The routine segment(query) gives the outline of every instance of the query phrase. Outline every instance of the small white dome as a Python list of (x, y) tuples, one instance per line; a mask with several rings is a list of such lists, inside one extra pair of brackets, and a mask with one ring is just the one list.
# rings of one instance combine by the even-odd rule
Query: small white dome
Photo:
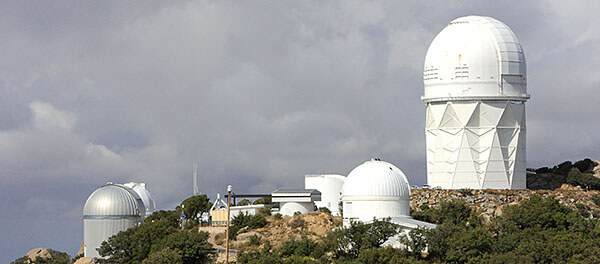
[(373, 159), (362, 164), (352, 170), (346, 178), (342, 191), (342, 200), (347, 200), (351, 198), (384, 197), (389, 198), (395, 198), (403, 200), (410, 200), (410, 189), (408, 181), (404, 173), (397, 167), (390, 163), (376, 159)]
[(144, 217), (146, 209), (140, 196), (132, 189), (122, 185), (112, 184), (107, 184), (94, 191), (88, 198), (84, 206), (83, 215), (84, 218), (113, 218), (136, 217)]
[(526, 87), (526, 63), (524, 53), (520, 43), (511, 29), (503, 23), (491, 17), (473, 16), (467, 16), (455, 19), (438, 34), (432, 42), (427, 52), (424, 65), (424, 77), (425, 92), (422, 98), (425, 102), (456, 100), (487, 99), (485, 98), (495, 99), (500, 98), (512, 100), (525, 100), (529, 98)]
[(152, 214), (156, 209), (156, 207), (155, 202), (150, 193), (146, 188), (146, 184), (145, 183), (141, 183), (129, 182), (130, 183), (125, 183), (124, 186), (128, 187), (134, 190), (141, 198), (143, 202), (146, 209), (146, 216), (148, 216)]

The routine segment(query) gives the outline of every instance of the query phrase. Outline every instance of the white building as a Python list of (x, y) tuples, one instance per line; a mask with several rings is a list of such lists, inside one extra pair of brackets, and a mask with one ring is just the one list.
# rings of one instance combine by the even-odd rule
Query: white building
[(339, 203), (341, 200), (341, 194), (344, 182), (346, 177), (342, 175), (332, 174), (310, 174), (305, 176), (305, 189), (315, 189), (321, 192), (321, 201), (316, 201), (315, 203), (318, 208), (327, 208), (331, 211), (333, 216), (340, 216)]
[(446, 26), (435, 38), (428, 49), (424, 65), (424, 95), (421, 100), (427, 105), (426, 119), (427, 185), (451, 189), (469, 188), (476, 189), (526, 189), (526, 177), (525, 164), (526, 158), (525, 141), (526, 137), (525, 114), (525, 103), (529, 97), (526, 86), (526, 62), (522, 47), (512, 30), (502, 22), (489, 17), (469, 16), (455, 19)]
[(100, 257), (96, 249), (100, 247), (101, 243), (116, 234), (129, 228), (137, 226), (141, 224), (146, 214), (146, 208), (143, 200), (137, 192), (127, 186), (110, 183), (107, 184), (94, 191), (88, 198), (84, 206), (83, 212), (84, 232), (84, 256), (89, 258)]
[(255, 215), (259, 213), (261, 209), (266, 209), (268, 205), (262, 204), (251, 205), (253, 204), (249, 205), (237, 206), (231, 206), (230, 209), (230, 219), (232, 219), (238, 215), (243, 213), (246, 214), (251, 215)]
[(429, 223), (416, 220), (410, 217), (410, 186), (406, 177), (402, 171), (392, 164), (378, 159), (373, 159), (360, 165), (352, 170), (348, 175), (344, 184), (342, 192), (343, 210), (343, 222), (344, 226), (349, 226), (351, 221), (371, 222), (374, 218), (379, 219), (391, 218), (392, 222), (398, 224), (407, 230), (418, 227), (435, 228), (434, 224)]
[(144, 183), (140, 183), (130, 182), (123, 184), (123, 185), (132, 189), (139, 195), (144, 203), (146, 209), (145, 216), (147, 217), (151, 215), (156, 209), (155, 201), (154, 200), (149, 192), (146, 188), (146, 184)]
[(314, 189), (278, 189), (272, 192), (272, 203), (279, 203), (279, 214), (287, 216), (293, 216), (297, 212), (304, 214), (315, 210), (315, 201), (321, 201), (321, 194), (318, 190)]

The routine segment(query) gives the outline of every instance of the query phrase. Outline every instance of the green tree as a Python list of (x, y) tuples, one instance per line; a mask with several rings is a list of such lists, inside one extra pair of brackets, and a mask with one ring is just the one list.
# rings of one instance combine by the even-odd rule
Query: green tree
[(209, 211), (212, 205), (209, 199), (206, 195), (197, 195), (191, 197), (187, 199), (182, 202), (184, 217), (189, 220), (199, 220), (201, 213)]
[(399, 229), (398, 225), (390, 222), (390, 219), (386, 219), (382, 220), (374, 219), (372, 223), (365, 223), (358, 221), (352, 221), (349, 227), (344, 227), (331, 233), (328, 238), (331, 242), (337, 256), (345, 257), (356, 258), (362, 250), (373, 248), (378, 248), (386, 241), (390, 238), (398, 234)]
[(180, 232), (172, 233), (152, 246), (152, 253), (159, 252), (165, 248), (179, 250), (181, 255), (182, 263), (187, 264), (205, 263), (211, 260), (213, 256), (213, 250), (211, 245), (207, 240), (210, 235), (206, 232), (182, 231)]
[(160, 250), (153, 253), (141, 263), (144, 264), (183, 264), (182, 255), (181, 257), (182, 253), (181, 250), (176, 249), (164, 248)]
[(169, 235), (177, 231), (167, 219), (161, 219), (156, 221), (145, 223), (139, 226), (122, 231), (102, 243), (98, 251), (103, 258), (96, 261), (99, 263), (115, 263), (126, 264), (141, 263), (151, 252), (152, 245), (158, 242)]
[(245, 212), (242, 212), (232, 218), (231, 223), (232, 225), (237, 227), (241, 229), (242, 228), (247, 226), (252, 229), (260, 228), (266, 226), (267, 222), (264, 215), (260, 214), (255, 215), (251, 215)]
[(164, 210), (159, 210), (161, 211), (156, 211), (151, 215), (145, 218), (145, 223), (153, 222), (156, 221), (165, 219), (164, 220), (171, 226), (175, 228), (179, 227), (179, 219), (181, 211), (175, 210), (166, 211)]
[(268, 197), (263, 197), (258, 199), (253, 202), (254, 206), (255, 205), (259, 204), (272, 205), (272, 200), (270, 196), (266, 196)]
[(250, 205), (252, 204), (250, 200), (246, 199), (244, 199), (240, 201), (236, 204), (239, 206), (243, 206)]

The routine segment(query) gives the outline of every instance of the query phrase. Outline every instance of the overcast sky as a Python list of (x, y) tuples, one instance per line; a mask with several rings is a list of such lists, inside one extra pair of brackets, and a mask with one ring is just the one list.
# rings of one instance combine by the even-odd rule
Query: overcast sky
[(493, 16), (510, 26), (524, 46), (528, 65), (528, 88), (532, 98), (527, 104), (527, 167), (539, 167), (587, 157), (600, 160), (600, 21), (598, 1), (572, 3), (568, 1), (539, 2), (425, 1), (406, 2), (318, 1), (217, 1), (138, 3), (115, 1), (1, 1), (0, 12), (0, 262), (8, 263), (36, 247), (53, 248), (75, 255), (83, 238), (82, 207), (89, 193), (106, 182), (144, 181), (160, 209), (170, 209), (192, 194), (192, 161), (198, 162), (200, 191), (213, 197), (231, 183), (237, 192), (269, 192), (278, 187), (303, 187), (303, 174), (325, 172), (347, 174), (351, 169), (374, 156), (393, 163), (404, 171), (413, 185), (425, 183), (424, 105), (420, 99), (423, 91), (422, 68), (427, 46), (451, 19), (472, 14)]

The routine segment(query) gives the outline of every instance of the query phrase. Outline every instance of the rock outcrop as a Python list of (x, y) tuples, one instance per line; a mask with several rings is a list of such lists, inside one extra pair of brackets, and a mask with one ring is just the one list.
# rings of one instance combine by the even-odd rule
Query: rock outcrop
[(92, 259), (88, 257), (82, 257), (78, 259), (72, 264), (94, 264), (93, 259)]
[(593, 162), (596, 164), (592, 171), (593, 175), (594, 176), (598, 178), (600, 178), (600, 161), (597, 160)]
[(303, 236), (320, 241), (325, 237), (328, 231), (330, 231), (341, 224), (341, 218), (332, 216), (328, 214), (320, 212), (312, 212), (304, 215), (286, 216), (279, 219), (274, 216), (268, 217), (269, 224), (263, 228), (246, 231), (238, 234), (237, 239), (233, 244), (235, 249), (241, 249), (248, 246), (248, 242), (252, 236), (258, 236), (261, 240), (262, 245), (267, 239), (273, 247), (278, 246), (285, 241), (291, 238), (299, 239)]
[(43, 259), (47, 259), (52, 257), (52, 256), (48, 251), (47, 249), (43, 248), (36, 248), (27, 252), (26, 256), (32, 261), (36, 261), (37, 258)]
[(532, 195), (536, 194), (542, 197), (554, 196), (559, 202), (559, 203), (577, 211), (577, 204), (582, 204), (590, 213), (590, 217), (596, 218), (600, 216), (600, 206), (594, 202), (594, 198), (600, 199), (600, 191), (588, 191), (582, 190), (579, 186), (575, 187), (564, 183), (560, 188), (553, 190), (488, 190), (470, 190), (466, 189), (460, 190), (426, 189), (412, 189), (411, 202), (411, 208), (418, 211), (423, 205), (434, 206), (439, 205), (441, 201), (452, 200), (461, 200), (471, 205), (471, 208), (485, 217), (500, 215), (504, 206), (513, 204), (517, 204), (524, 200), (529, 199)]

